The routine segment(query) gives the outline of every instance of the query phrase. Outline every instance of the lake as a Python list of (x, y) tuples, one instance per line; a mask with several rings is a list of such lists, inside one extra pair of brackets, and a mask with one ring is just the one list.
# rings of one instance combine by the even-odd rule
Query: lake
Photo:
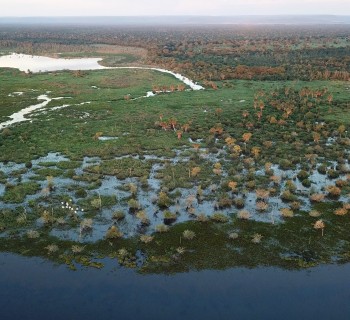
[(181, 74), (170, 71), (165, 69), (152, 67), (105, 67), (99, 64), (102, 58), (77, 58), (73, 59), (57, 58), (53, 58), (41, 56), (37, 56), (13, 53), (9, 55), (0, 56), (0, 68), (15, 68), (25, 72), (31, 71), (35, 73), (39, 72), (43, 72), (65, 70), (89, 70), (112, 69), (136, 69), (153, 70), (159, 72), (170, 74), (188, 86), (193, 90), (202, 90), (204, 88)]

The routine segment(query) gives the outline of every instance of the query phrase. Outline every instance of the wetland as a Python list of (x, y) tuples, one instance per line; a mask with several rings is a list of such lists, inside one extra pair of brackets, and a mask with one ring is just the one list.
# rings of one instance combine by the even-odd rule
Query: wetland
[[(272, 280), (267, 291), (278, 292), (272, 281), (275, 275), (302, 282), (310, 271), (312, 286), (328, 273), (341, 271), (341, 280), (348, 272), (350, 253), (350, 191), (349, 82), (343, 64), (340, 68), (343, 75), (313, 76), (313, 80), (291, 73), (283, 77), (265, 69), (265, 76), (246, 78), (232, 73), (212, 57), (209, 72), (218, 62), (217, 71), (206, 77), (205, 64), (200, 68), (194, 60), (195, 71), (185, 68), (185, 63), (174, 43), (183, 36), (183, 30), (171, 31), (172, 43), (157, 34), (158, 45), (164, 45), (161, 56), (151, 40), (147, 40), (143, 50), (137, 47), (141, 31), (128, 31), (133, 47), (128, 40), (115, 44), (48, 43), (32, 30), (39, 42), (29, 48), (21, 39), (6, 41), (7, 34), (0, 43), (0, 246), (2, 254), (4, 275), (13, 264), (19, 270), (26, 265), (29, 271), (38, 267), (54, 277), (56, 272), (66, 279), (103, 278), (113, 270), (113, 277), (125, 276), (132, 284), (128, 289), (132, 295), (148, 281), (162, 283), (180, 292), (203, 281), (244, 278), (260, 286), (262, 276)], [(323, 57), (322, 45), (327, 45), (335, 60), (349, 48), (346, 30), (321, 31), (311, 30), (314, 41), (309, 49), (318, 57)], [(217, 30), (196, 46), (202, 48), (200, 55), (214, 55), (212, 38)], [(288, 57), (298, 50), (303, 54), (308, 40), (301, 38), (290, 49)], [(189, 281), (180, 291), (176, 284), (178, 279)], [(238, 293), (224, 286), (217, 293)], [(295, 30), (288, 30), (283, 36), (292, 40)], [(276, 40), (271, 34), (273, 46), (267, 50), (278, 51)], [(192, 46), (187, 45), (188, 60), (192, 58)], [(195, 307), (186, 317), (199, 315)], [(175, 310), (175, 301), (165, 310)], [(216, 56), (225, 55), (221, 46)], [(323, 36), (335, 41), (321, 42)], [(133, 318), (123, 309), (124, 318)], [(209, 285), (199, 296), (208, 299), (203, 292), (213, 285)], [(335, 290), (342, 290), (342, 279)], [(260, 50), (253, 60), (262, 58)], [(236, 285), (249, 287), (238, 280)], [(86, 35), (92, 41), (96, 34)], [(247, 310), (236, 311), (243, 316)]]

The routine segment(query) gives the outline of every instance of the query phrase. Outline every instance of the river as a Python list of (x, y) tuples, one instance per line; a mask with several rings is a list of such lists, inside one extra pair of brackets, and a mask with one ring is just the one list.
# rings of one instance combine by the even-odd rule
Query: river
[(290, 271), (273, 268), (259, 268), (251, 269), (239, 268), (222, 271), (192, 271), (187, 273), (170, 275), (141, 275), (131, 270), (117, 267), (116, 261), (105, 260), (106, 266), (103, 270), (87, 269), (72, 272), (64, 266), (55, 266), (39, 258), (29, 258), (3, 253), (0, 256), (0, 301), (1, 319), (85, 319), (183, 319), (304, 319), (350, 319), (350, 313), (350, 264), (342, 265), (327, 265), (301, 271)]

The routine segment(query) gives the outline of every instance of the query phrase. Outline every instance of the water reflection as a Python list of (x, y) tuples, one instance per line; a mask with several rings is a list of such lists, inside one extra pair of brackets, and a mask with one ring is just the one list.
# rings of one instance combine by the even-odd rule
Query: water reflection
[(38, 258), (27, 258), (9, 254), (0, 254), (0, 297), (1, 319), (104, 319), (108, 318), (129, 319), (285, 319), (350, 319), (350, 307), (348, 303), (350, 296), (350, 265), (333, 265), (319, 267), (304, 271), (293, 272), (274, 268), (259, 268), (250, 270), (242, 268), (217, 271), (192, 272), (168, 276), (162, 275), (140, 275), (131, 270), (117, 268), (115, 261), (108, 260), (103, 270), (86, 269), (75, 272), (70, 271), (64, 266), (56, 267)]

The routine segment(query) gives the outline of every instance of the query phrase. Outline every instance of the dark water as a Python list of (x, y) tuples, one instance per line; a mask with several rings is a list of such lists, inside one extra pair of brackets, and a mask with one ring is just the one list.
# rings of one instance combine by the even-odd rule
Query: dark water
[(140, 275), (131, 270), (118, 269), (112, 260), (103, 270), (85, 269), (77, 272), (69, 271), (65, 266), (55, 266), (38, 258), (26, 258), (10, 254), (0, 254), (0, 319), (157, 319), (350, 319), (350, 264), (339, 266), (324, 266), (305, 271), (293, 272), (273, 268), (241, 269), (232, 269), (225, 271), (211, 271), (193, 272), (168, 276), (160, 275)]

